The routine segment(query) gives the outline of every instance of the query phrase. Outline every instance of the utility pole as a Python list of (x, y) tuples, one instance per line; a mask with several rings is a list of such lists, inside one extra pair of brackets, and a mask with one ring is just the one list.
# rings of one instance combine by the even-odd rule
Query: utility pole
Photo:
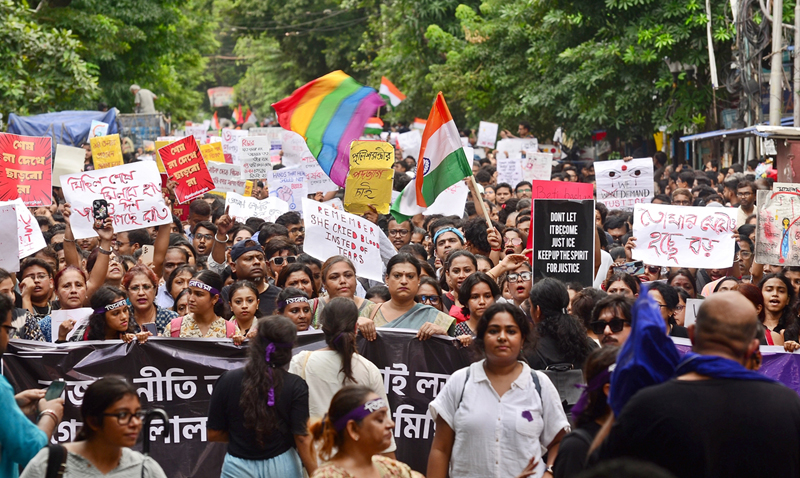
[(773, 0), (772, 43), (771, 70), (770, 75), (770, 95), (769, 122), (770, 126), (780, 126), (781, 122), (782, 82), (782, 22), (783, 0)]
[(795, 17), (794, 22), (795, 28), (794, 61), (794, 65), (793, 84), (794, 88), (793, 105), (793, 123), (794, 127), (800, 127), (800, 2), (797, 2), (795, 8)]

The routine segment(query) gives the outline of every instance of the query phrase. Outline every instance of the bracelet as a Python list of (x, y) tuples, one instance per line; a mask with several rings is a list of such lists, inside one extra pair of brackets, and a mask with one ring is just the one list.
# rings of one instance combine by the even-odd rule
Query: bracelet
[(40, 421), (43, 416), (48, 416), (53, 419), (55, 425), (58, 425), (59, 421), (58, 417), (55, 412), (49, 409), (43, 409), (38, 415), (37, 419), (37, 423)]
[(105, 255), (111, 255), (112, 253), (112, 251), (110, 250), (106, 250), (99, 246), (96, 248), (100, 251), (98, 252)]
[(502, 248), (498, 249), (493, 249), (492, 247), (491, 251), (496, 252), (501, 252), (503, 249)]
[(76, 243), (76, 240), (74, 239), (70, 239), (64, 238), (63, 241), (66, 242), (72, 243)]
[(228, 234), (226, 234), (226, 237), (224, 241), (218, 240), (215, 233), (214, 238), (214, 240), (219, 243), (223, 244), (227, 244), (227, 241), (228, 243), (230, 239)]

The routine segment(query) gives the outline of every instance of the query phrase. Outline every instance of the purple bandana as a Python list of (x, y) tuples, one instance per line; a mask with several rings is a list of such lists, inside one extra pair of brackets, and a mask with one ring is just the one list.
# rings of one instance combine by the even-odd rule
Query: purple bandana
[(271, 342), (266, 346), (265, 357), (266, 362), (269, 366), (268, 370), (268, 374), (270, 378), (270, 382), (272, 383), (268, 392), (268, 406), (274, 406), (275, 404), (274, 382), (273, 375), (273, 369), (275, 366), (271, 362), (271, 355), (276, 351), (277, 347), (286, 348), (292, 348), (293, 344), (289, 343), (279, 343)]
[(356, 408), (337, 420), (333, 425), (336, 431), (340, 432), (346, 428), (348, 422), (351, 420), (359, 421), (371, 414), (383, 408), (388, 408), (387, 404), (381, 397), (367, 402), (363, 405)]
[(218, 295), (221, 293), (217, 289), (198, 280), (193, 279), (188, 282), (188, 287), (196, 287), (202, 289), (211, 293), (211, 295)]
[(586, 385), (580, 384), (576, 384), (577, 388), (584, 388), (579, 399), (571, 409), (571, 413), (573, 417), (579, 416), (584, 410), (588, 404), (589, 393), (598, 389), (610, 382), (611, 371), (607, 369), (596, 376)]
[(118, 301), (107, 305), (103, 308), (99, 309), (95, 309), (93, 312), (99, 315), (105, 314), (105, 312), (110, 311), (126, 306), (130, 305), (129, 299), (122, 299)]

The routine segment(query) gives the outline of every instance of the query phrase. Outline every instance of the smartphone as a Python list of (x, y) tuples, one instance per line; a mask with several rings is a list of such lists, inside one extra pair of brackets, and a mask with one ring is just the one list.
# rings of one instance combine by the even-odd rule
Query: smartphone
[(154, 246), (150, 245), (142, 245), (142, 253), (139, 259), (143, 265), (148, 265), (154, 262)]
[(48, 401), (53, 400), (60, 397), (64, 390), (66, 385), (65, 379), (57, 379), (51, 383), (47, 389), (45, 396), (45, 400)]
[(144, 324), (144, 329), (145, 331), (149, 331), (153, 336), (157, 336), (158, 335), (157, 328), (155, 323), (148, 323)]
[(108, 208), (108, 202), (103, 199), (97, 199), (93, 201), (93, 216), (96, 221), (103, 221), (109, 217)]
[(645, 269), (643, 261), (634, 261), (632, 262), (627, 262), (613, 267), (615, 273), (625, 273), (637, 276), (645, 273)]

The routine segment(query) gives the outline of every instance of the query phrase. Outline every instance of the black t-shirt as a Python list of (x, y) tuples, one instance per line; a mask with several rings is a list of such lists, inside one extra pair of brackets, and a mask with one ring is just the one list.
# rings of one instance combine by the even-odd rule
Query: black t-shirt
[(585, 424), (578, 429), (566, 435), (560, 443), (558, 454), (554, 463), (554, 478), (572, 478), (586, 468), (587, 455), (591, 444), (594, 438), (602, 426), (596, 422), (592, 421)]
[(678, 478), (706, 477), (710, 478), (795, 477), (800, 476), (800, 397), (792, 390), (780, 384), (748, 380), (714, 379), (695, 381), (673, 380), (641, 390), (627, 404), (616, 421), (607, 439), (593, 458), (607, 459), (629, 457), (650, 461), (670, 471)]
[[(283, 374), (284, 379), (280, 393), (276, 394), (276, 401), (275, 405), (279, 419), (277, 430), (265, 440), (266, 445), (263, 449), (258, 445), (254, 430), (245, 427), (243, 413), (239, 405), (244, 380), (244, 368), (227, 371), (222, 374), (215, 384), (209, 406), (207, 429), (227, 431), (229, 435), (228, 453), (235, 457), (251, 460), (267, 460), (284, 453), (295, 446), (294, 435), (307, 435), (307, 422), (309, 417), (308, 398), (308, 387), (305, 381), (299, 376), (282, 371), (275, 371)], [(267, 400), (266, 396), (262, 399)]]
[[(272, 315), (276, 309), (276, 300), (282, 289), (273, 285), (269, 285), (265, 291), (259, 294), (259, 310), (263, 316)], [(230, 286), (225, 286), (221, 292), (221, 296), (228, 310), (230, 310)]]
[(669, 336), (673, 337), (684, 338), (689, 338), (688, 331), (686, 327), (674, 324), (671, 328)]
[[(582, 369), (585, 358), (581, 359), (565, 355), (561, 350), (556, 339), (546, 335), (539, 338), (534, 348), (526, 353), (526, 359), (531, 368), (537, 370), (545, 370), (549, 365), (569, 363), (572, 364), (574, 369)], [(586, 341), (587, 347), (591, 350), (598, 348), (597, 344), (586, 336)]]

